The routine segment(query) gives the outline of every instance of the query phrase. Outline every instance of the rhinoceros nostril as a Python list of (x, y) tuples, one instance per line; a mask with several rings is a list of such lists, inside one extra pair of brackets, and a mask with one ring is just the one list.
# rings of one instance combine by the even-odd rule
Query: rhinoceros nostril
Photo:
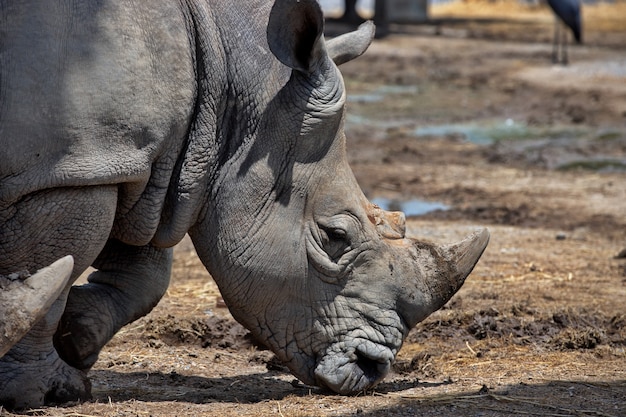
[(355, 363), (363, 373), (366, 378), (372, 382), (378, 381), (378, 380), (383, 378), (388, 372), (390, 367), (390, 363), (385, 360), (381, 361), (369, 357), (363, 353), (357, 350), (356, 355), (357, 359)]

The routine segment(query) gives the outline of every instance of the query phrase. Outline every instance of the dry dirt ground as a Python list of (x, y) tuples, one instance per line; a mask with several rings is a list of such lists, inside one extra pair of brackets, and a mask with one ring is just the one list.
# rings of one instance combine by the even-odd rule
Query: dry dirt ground
[(221, 303), (218, 291), (186, 240), (177, 248), (171, 290), (152, 313), (123, 329), (104, 350), (91, 373), (94, 400), (90, 402), (35, 410), (28, 414), (47, 416), (190, 416), (202, 415), (273, 416), (497, 416), (520, 415), (557, 416), (626, 416), (626, 54), (626, 4), (585, 7), (585, 45), (571, 48), (569, 67), (553, 66), (550, 61), (552, 18), (547, 10), (500, 3), (466, 3), (432, 9), (433, 24), (392, 27), (393, 34), (375, 42), (365, 56), (342, 67), (349, 93), (347, 128), (350, 163), (369, 198), (386, 198), (400, 205), (415, 198), (447, 204), (450, 209), (408, 219), (409, 232), (436, 241), (451, 241), (481, 225), (489, 227), (492, 237), (488, 250), (460, 292), (446, 306), (412, 330), (389, 377), (373, 391), (350, 397), (339, 396), (300, 384), (266, 351), (254, 344)]

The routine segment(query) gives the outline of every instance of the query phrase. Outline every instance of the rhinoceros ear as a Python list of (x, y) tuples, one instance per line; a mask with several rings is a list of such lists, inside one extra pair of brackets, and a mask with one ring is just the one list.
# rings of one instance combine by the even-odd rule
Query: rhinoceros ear
[(267, 37), (270, 50), (282, 63), (291, 68), (302, 72), (309, 73), (315, 70), (319, 61), (324, 58), (325, 52), (322, 36), (324, 27), (323, 12), (316, 0), (276, 0), (271, 10), (267, 30)]
[(332, 58), (336, 65), (340, 65), (362, 55), (372, 42), (375, 34), (375, 26), (372, 21), (367, 21), (359, 26), (357, 30), (336, 37), (326, 41), (326, 46), (329, 56)]

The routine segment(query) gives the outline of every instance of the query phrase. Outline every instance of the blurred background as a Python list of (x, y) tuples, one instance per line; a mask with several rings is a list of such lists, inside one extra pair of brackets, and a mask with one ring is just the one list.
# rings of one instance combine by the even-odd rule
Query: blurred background
[[(418, 0), (388, 0), (378, 3), (389, 9), (396, 7), (403, 12), (378, 24), (385, 30), (362, 57), (341, 67), (348, 90), (347, 130), (349, 139), (359, 144), (351, 148), (357, 173), (362, 141), (376, 141), (377, 156), (382, 157), (391, 140), (403, 143), (405, 147), (425, 149), (444, 142), (441, 152), (425, 158), (419, 149), (411, 161), (417, 165), (444, 160), (454, 154), (448, 143), (451, 139), (481, 155), (482, 160), (471, 162), (469, 153), (465, 157), (466, 166), (475, 167), (486, 163), (554, 171), (582, 170), (586, 173), (623, 173), (626, 167), (626, 1), (596, 1), (579, 3), (575, 0), (555, 0), (563, 15), (576, 13), (579, 42), (575, 41), (574, 32), (555, 12), (554, 8), (544, 1), (478, 0), (422, 2)], [(358, 178), (370, 198), (408, 210), (404, 195), (424, 194), (433, 201), (424, 183), (404, 184), (396, 190), (372, 174)], [(354, 29), (363, 18), (373, 18), (375, 1), (356, 1), (357, 18), (345, 15), (344, 0), (321, 1), (327, 16), (327, 37)], [(392, 168), (410, 157), (405, 153), (386, 157)], [(434, 210), (455, 202), (445, 199), (428, 206)], [(626, 205), (620, 205), (618, 212), (626, 218)], [(560, 42), (554, 43), (557, 27), (561, 36)]]

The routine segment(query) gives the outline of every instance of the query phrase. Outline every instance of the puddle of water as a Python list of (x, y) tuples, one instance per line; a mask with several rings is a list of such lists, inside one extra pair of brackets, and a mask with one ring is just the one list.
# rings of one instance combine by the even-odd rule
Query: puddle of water
[(363, 103), (370, 103), (381, 102), (391, 95), (408, 94), (416, 94), (418, 90), (417, 86), (384, 85), (382, 85), (369, 92), (350, 94), (346, 97), (348, 102)]
[(382, 198), (375, 198), (370, 201), (379, 206), (381, 209), (389, 211), (402, 211), (407, 217), (412, 216), (418, 216), (439, 210), (448, 210), (449, 206), (439, 202), (433, 202), (417, 199), (406, 200), (406, 201), (394, 199)]
[(430, 126), (417, 128), (414, 132), (416, 136), (443, 136), (453, 134), (459, 134), (464, 136), (466, 140), (472, 143), (482, 145), (488, 145), (493, 143), (498, 140), (507, 139), (523, 138), (531, 136), (532, 132), (525, 124), (521, 124), (516, 122), (511, 119), (507, 119), (503, 122), (497, 122), (486, 125), (466, 124), (457, 124)]
[[(556, 132), (543, 132), (521, 123), (516, 122), (511, 119), (504, 120), (506, 121), (476, 124), (450, 124), (427, 126), (414, 128), (414, 122), (407, 120), (396, 119), (386, 120), (379, 120), (368, 117), (352, 114), (347, 114), (347, 126), (369, 126), (379, 129), (406, 128), (413, 132), (413, 135), (418, 138), (426, 136), (443, 136), (455, 134), (463, 136), (467, 141), (479, 145), (488, 145), (501, 140), (508, 140), (542, 138), (548, 136), (554, 136)], [(378, 100), (376, 94), (365, 94), (358, 97), (357, 100), (363, 100), (360, 102), (374, 102)]]
[(355, 114), (350, 114), (349, 111), (346, 115), (346, 125), (350, 127), (355, 126), (362, 127), (364, 126), (371, 127), (374, 129), (382, 129), (384, 130), (394, 128), (400, 128), (408, 126), (412, 127), (416, 126), (412, 122), (404, 120), (377, 120), (366, 116)]

